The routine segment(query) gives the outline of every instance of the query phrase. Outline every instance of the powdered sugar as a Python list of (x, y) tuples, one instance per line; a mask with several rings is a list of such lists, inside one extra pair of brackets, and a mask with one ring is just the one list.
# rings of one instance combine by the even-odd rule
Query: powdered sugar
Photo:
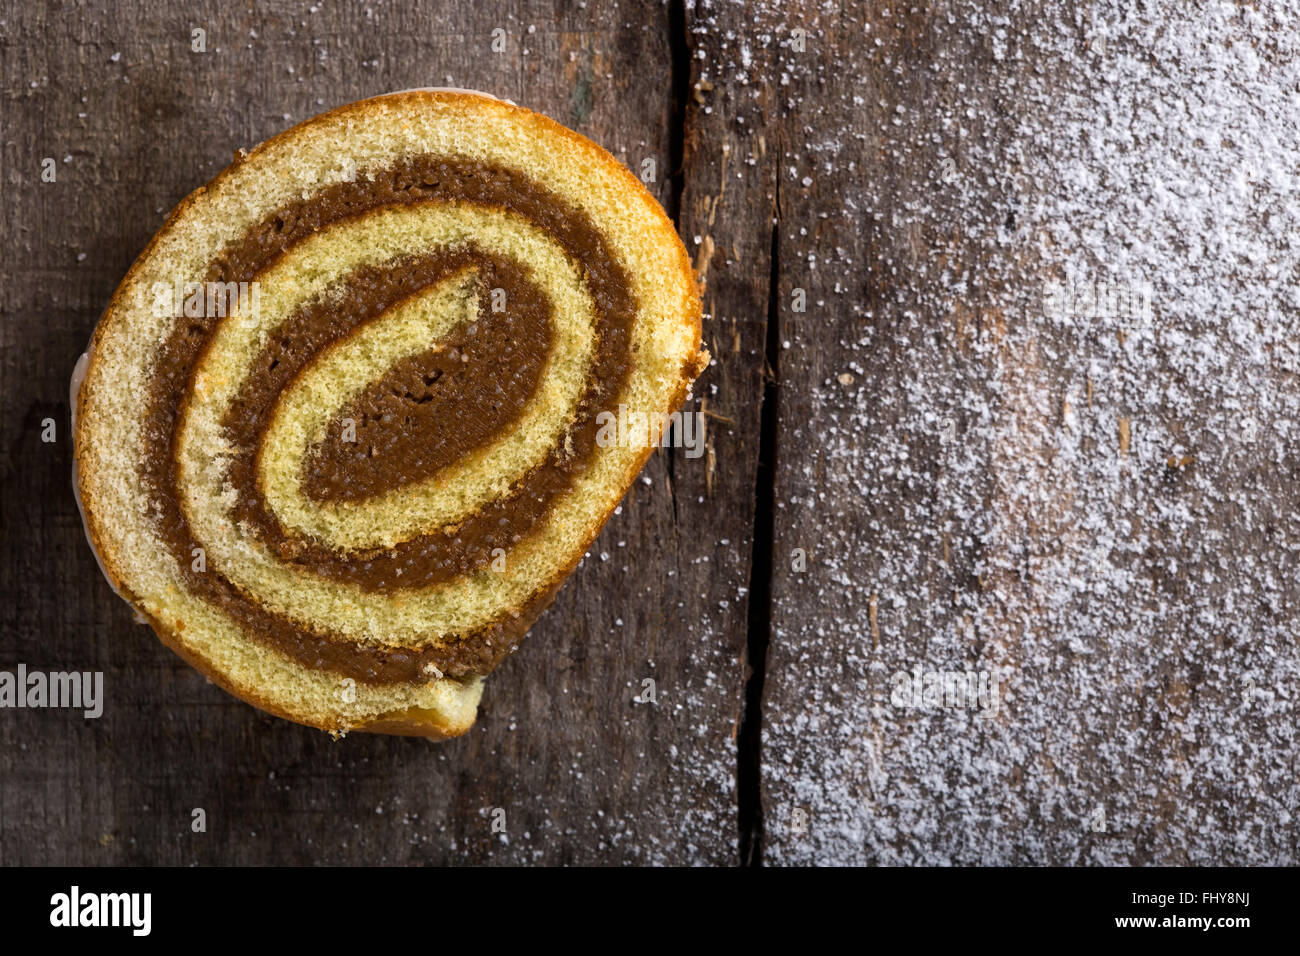
[[(783, 389), (806, 381), (815, 410), (809, 423), (782, 432), (777, 559), (799, 545), (810, 550), (808, 574), (779, 573), (763, 738), (769, 860), (777, 862), (986, 863), (1295, 863), (1298, 512), (1291, 447), (1300, 415), (1300, 291), (1294, 236), (1300, 228), (1300, 7), (1288, 4), (1098, 3), (1090, 20), (1057, 3), (993, 17), (971, 3), (953, 14), (945, 38), (966, 30), (987, 38), (987, 83), (1002, 84), (1015, 116), (970, 117), (962, 109), (886, 124), (884, 158), (909, 156), (919, 129), (946, 131), (934, 154), (959, 158), (953, 183), (916, 184), (894, 200), (887, 177), (844, 193), (844, 213), (904, 235), (958, 234), (955, 250), (927, 250), (914, 260), (858, 263), (819, 248), (817, 288), (853, 290), (869, 266), (905, 290), (879, 312), (850, 293), (829, 297), (846, 330), (836, 377), (794, 355)], [(895, 675), (916, 671), (988, 673), (999, 685), (997, 714), (941, 703), (898, 706)], [(1151, 313), (1097, 304), (1096, 288), (1150, 289)], [(872, 163), (846, 128), (832, 161)], [(1083, 292), (1055, 315), (1044, 304), (1051, 285)], [(792, 151), (800, 176), (824, 158), (811, 147)]]

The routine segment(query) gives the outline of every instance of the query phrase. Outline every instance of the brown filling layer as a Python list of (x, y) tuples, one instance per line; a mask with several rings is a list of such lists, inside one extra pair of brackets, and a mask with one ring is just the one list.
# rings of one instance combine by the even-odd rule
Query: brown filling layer
[[(303, 494), (316, 501), (356, 501), (428, 478), (485, 445), (515, 422), (536, 393), (553, 343), (549, 301), (511, 262), (476, 261), (482, 287), (477, 321), (456, 330), (439, 345), (400, 362), (348, 403), (328, 428), (325, 440), (310, 452), (304, 467)], [(464, 254), (453, 254), (387, 270), (401, 283), (419, 282), (421, 269)], [(364, 303), (353, 309), (346, 300), (331, 311), (331, 316), (364, 315)], [(491, 290), (500, 290), (510, 312), (492, 310)]]
[[(339, 416), (357, 422), (356, 443), (341, 442), (337, 424), (303, 464), (307, 493), (319, 500), (355, 500), (434, 475), (440, 468), (489, 441), (516, 419), (535, 390), (551, 341), (550, 305), (519, 264), (486, 256), (473, 247), (444, 250), (381, 268), (360, 270), (343, 281), (337, 295), (306, 305), (268, 342), (224, 424), (237, 452), (230, 475), (237, 492), (236, 516), (284, 557), (326, 577), (374, 590), (417, 587), (458, 577), (486, 567), (494, 547), (509, 549), (530, 531), (595, 453), (596, 412), (613, 406), (629, 372), (629, 341), (636, 303), (626, 273), (591, 220), (550, 191), (508, 168), (423, 155), (283, 207), (228, 247), (211, 265), (204, 281), (251, 282), (289, 248), (331, 223), (392, 205), (436, 201), (463, 201), (511, 211), (550, 234), (582, 268), (595, 304), (598, 336), (593, 373), (579, 403), (576, 419), (546, 461), (503, 497), (457, 527), (424, 534), (381, 552), (339, 553), (281, 528), (256, 487), (256, 458), (275, 399), (320, 349), (347, 336), (397, 302), (471, 264), (481, 272), (485, 287), (506, 290), (506, 313), (492, 313), (488, 301), (481, 301), (479, 321), (456, 331), (442, 353), (415, 356), (372, 385)], [(373, 646), (315, 631), (265, 609), (214, 570), (192, 571), (194, 541), (177, 494), (176, 442), (179, 414), (218, 319), (178, 319), (160, 352), (149, 390), (143, 477), (156, 507), (159, 532), (193, 588), (257, 636), (301, 663), (374, 684), (427, 680), (429, 665), (454, 678), (489, 672), (514, 648), (527, 625), (530, 608), (455, 642), (417, 652)]]
[[(405, 298), (471, 265), (478, 270), (483, 289), (477, 322), (456, 331), (433, 350), (398, 365), (345, 407), (303, 465), (307, 492), (320, 500), (358, 500), (426, 478), (489, 441), (518, 418), (537, 388), (551, 345), (550, 303), (517, 264), (489, 258), (470, 248), (431, 254), (384, 267), (362, 269), (348, 277), (335, 293), (305, 306), (285, 322), (253, 362), (255, 371), (245, 382), (223, 423), (236, 453), (229, 475), (237, 494), (234, 514), (285, 560), (304, 565), (319, 575), (377, 591), (399, 586), (409, 588), (445, 581), (488, 565), (495, 548), (507, 549), (535, 524), (551, 495), (567, 486), (572, 463), (557, 452), (542, 471), (528, 476), (507, 496), (445, 533), (420, 535), (388, 550), (343, 553), (286, 530), (268, 507), (255, 479), (261, 443), (280, 395), (323, 348), (340, 341)], [(492, 313), (489, 290), (504, 291), (507, 312)], [(352, 419), (356, 441), (343, 441), (343, 420)]]

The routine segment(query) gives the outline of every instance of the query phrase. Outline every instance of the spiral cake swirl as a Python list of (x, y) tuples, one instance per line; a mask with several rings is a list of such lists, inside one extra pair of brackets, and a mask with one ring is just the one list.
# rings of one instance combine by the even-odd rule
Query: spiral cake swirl
[(75, 395), (77, 484), (90, 539), (109, 578), (171, 647), (225, 688), (270, 712), (326, 730), (364, 729), (442, 737), (463, 733), (473, 722), (485, 676), (509, 654), (584, 553), (652, 450), (645, 442), (600, 440), (598, 417), (623, 407), (657, 422), (676, 409), (707, 358), (700, 350), (700, 303), (686, 254), (670, 223), (640, 183), (600, 147), (539, 115), (482, 95), (414, 90), (351, 104), (303, 123), (251, 151), (177, 208), (124, 279), (96, 329)]

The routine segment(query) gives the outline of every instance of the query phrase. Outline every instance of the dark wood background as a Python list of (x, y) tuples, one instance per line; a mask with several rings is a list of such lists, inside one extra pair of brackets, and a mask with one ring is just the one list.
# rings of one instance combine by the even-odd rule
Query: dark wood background
[[(995, 288), (1013, 264), (1024, 276), (1028, 246), (963, 227), (979, 218), (1013, 218), (1045, 184), (998, 185), (969, 202), (941, 189), (935, 143), (959, 108), (985, 165), (962, 173), (1005, 181), (1019, 167), (1018, 120), (1017, 80), (1040, 75), (1047, 55), (1012, 31), (1012, 57), (946, 14), (950, 5), (705, 4), (588, 2), (316, 3), (5, 3), (0, 25), (4, 276), (0, 294), (0, 666), (104, 671), (108, 704), (99, 721), (57, 711), (0, 711), (0, 863), (754, 864), (764, 862), (1168, 862), (1296, 859), (1294, 753), (1283, 746), (1246, 791), (1198, 790), (1133, 768), (1162, 761), (1175, 730), (1129, 746), (1118, 774), (1111, 742), (1150, 724), (1151, 712), (1120, 712), (1100, 737), (1080, 727), (1066, 780), (1032, 752), (1041, 726), (1021, 729), (1024, 757), (1001, 746), (1017, 732), (1009, 719), (986, 749), (936, 719), (871, 724), (862, 661), (875, 655), (886, 673), (923, 658), (934, 630), (960, 620), (977, 596), (999, 586), (994, 551), (1052, 541), (1061, 531), (1049, 522), (1009, 536), (910, 536), (909, 515), (923, 499), (942, 505), (942, 488), (860, 471), (830, 451), (838, 443), (909, 448), (917, 475), (942, 468), (944, 449), (904, 415), (910, 381), (949, 369), (954, 394), (989, 397), (998, 374), (1026, 368), (1025, 356), (965, 347), (1003, 320), (980, 285), (948, 315), (924, 312), (947, 279), (926, 262), (971, 269)], [(545, 113), (602, 144), (635, 170), (652, 157), (661, 173), (652, 188), (677, 223), (705, 287), (706, 343), (716, 359), (696, 391), (710, 422), (707, 457), (658, 454), (526, 645), (490, 679), (477, 727), (449, 744), (358, 734), (342, 740), (271, 718), (226, 696), (168, 653), (101, 580), (83, 537), (69, 483), (67, 377), (111, 291), (175, 202), (226, 166), (234, 152), (329, 107), (385, 91), (442, 85), (481, 89)], [(1017, 616), (1033, 612), (1034, 583), (1006, 579), (1000, 622), (987, 620), (966, 659), (1017, 660)], [(1013, 449), (977, 448), (972, 485), (986, 515), (1022, 508), (1004, 478), (1036, 466)], [(1292, 702), (1243, 731), (1248, 747), (1274, 746), (1296, 715)], [(1058, 405), (1071, 386), (1046, 359), (1021, 378)], [(898, 593), (929, 593), (949, 611), (909, 615), (880, 582), (887, 564)], [(1188, 655), (1184, 621), (1172, 615), (1149, 632)], [(969, 788), (953, 764), (989, 763), (984, 785)], [(1149, 710), (1186, 683), (1171, 664)], [(1281, 514), (1300, 505), (1285, 483), (1267, 488)], [(1095, 805), (1113, 808), (1109, 831), (1084, 823)], [(1218, 815), (1221, 837), (1205, 837), (1197, 816)], [(656, 680), (656, 703), (635, 703), (645, 677)], [(57, 182), (41, 183), (42, 158), (57, 158)], [(1295, 622), (1289, 591), (1271, 623)], [(40, 441), (44, 418), (58, 421), (58, 441)], [(507, 834), (490, 832), (495, 808), (506, 810)], [(191, 832), (193, 809), (206, 810), (207, 832)], [(205, 30), (207, 52), (191, 52), (192, 29)], [(794, 289), (807, 291), (808, 312), (792, 312)], [(794, 548), (808, 552), (808, 571), (791, 569)], [(506, 51), (490, 50), (494, 29), (506, 31)], [(924, 205), (907, 229), (890, 225)]]

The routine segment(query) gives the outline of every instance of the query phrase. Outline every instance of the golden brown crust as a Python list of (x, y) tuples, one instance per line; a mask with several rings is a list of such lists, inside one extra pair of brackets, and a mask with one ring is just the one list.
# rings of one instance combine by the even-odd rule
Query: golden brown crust
[[(74, 440), (74, 483), (83, 506), (87, 535), (111, 584), (151, 626), (165, 645), (227, 692), (275, 715), (324, 730), (339, 731), (338, 719), (328, 714), (291, 713), (251, 685), (236, 683), (181, 640), (176, 628), (147, 614), (139, 597), (128, 587), (119, 555), (98, 519), (100, 503), (82, 477), (88, 465), (85, 437), (87, 418), (83, 413), (97, 360), (101, 358), (100, 344), (115, 316), (126, 307), (127, 296), (142, 268), (175, 225), (208, 191), (223, 184), (242, 164), (292, 137), (301, 136), (313, 127), (342, 116), (363, 114), (375, 101), (365, 100), (339, 107), (308, 120), (236, 156), (234, 162), (205, 185), (194, 190), (176, 206), (124, 276), (95, 330), (87, 350), (89, 357), (85, 375), (76, 393)], [(658, 240), (676, 246), (676, 269), (689, 292), (680, 317), (692, 324), (694, 358), (682, 369), (669, 409), (680, 407), (694, 380), (707, 364), (708, 354), (700, 350), (702, 334), (702, 306), (691, 262), (670, 221), (663, 215), (655, 225)], [(458, 726), (443, 722), (437, 712), (411, 707), (403, 711), (382, 714), (352, 729), (444, 739), (465, 733), (473, 721)], [(552, 603), (564, 581), (576, 567), (616, 506), (617, 502), (580, 535), (583, 545), (564, 569), (542, 584), (508, 631), (512, 650), (539, 615)], [(547, 135), (562, 138), (587, 151), (595, 144), (546, 117), (491, 98), (468, 93), (441, 91), (410, 91), (389, 96), (453, 103), (474, 99), (474, 108), (488, 108), (524, 114)], [(606, 151), (596, 146), (629, 194), (650, 198), (642, 183)], [(622, 475), (622, 488), (630, 487), (653, 449), (646, 446)]]
[(470, 729), (473, 721), (460, 725), (445, 723), (438, 712), (430, 709), (412, 708), (402, 712), (382, 715), (357, 726), (340, 728), (336, 721), (304, 719), (302, 715), (288, 712), (251, 685), (241, 686), (229, 680), (205, 659), (192, 653), (177, 639), (174, 631), (140, 610), (133, 602), (133, 606), (149, 625), (162, 642), (185, 662), (214, 684), (233, 696), (275, 716), (335, 734), (354, 731), (383, 733), (406, 736), (419, 736), (435, 741), (450, 739), (464, 734)]

